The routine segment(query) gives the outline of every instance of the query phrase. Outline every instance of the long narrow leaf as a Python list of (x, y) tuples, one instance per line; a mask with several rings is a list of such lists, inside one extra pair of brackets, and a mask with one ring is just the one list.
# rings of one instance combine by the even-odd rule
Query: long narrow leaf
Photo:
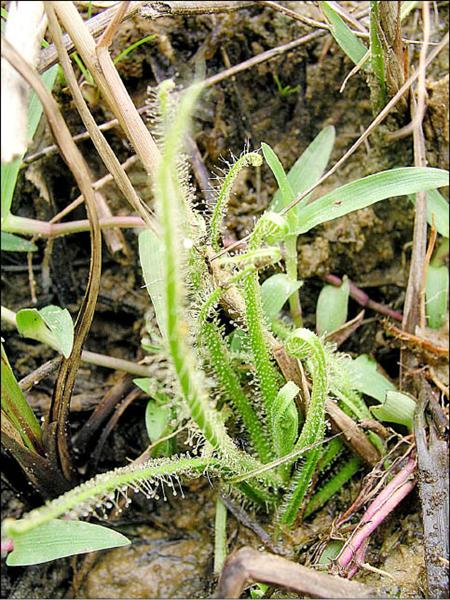
[(367, 51), (366, 47), (356, 36), (332, 7), (330, 2), (322, 1), (319, 4), (324, 14), (331, 26), (331, 33), (338, 44), (345, 53), (355, 64), (359, 64)]
[(31, 408), (27, 402), (23, 393), (18, 384), (10, 365), (5, 351), (2, 344), (1, 349), (1, 397), (2, 409), (19, 433), (26, 447), (31, 450), (35, 450), (35, 444), (40, 444), (42, 435), (39, 423)]
[(140, 261), (146, 286), (154, 307), (156, 319), (161, 333), (164, 337), (166, 333), (166, 312), (164, 302), (164, 252), (162, 242), (152, 230), (143, 230), (139, 236), (139, 251)]
[[(320, 178), (324, 171), (329, 160), (335, 141), (335, 128), (332, 126), (328, 126), (321, 131), (310, 144), (294, 164), (287, 175), (287, 180), (295, 196), (297, 196), (309, 188)], [(283, 198), (282, 193), (280, 188), (275, 194), (269, 209), (278, 212), (288, 204)], [(308, 200), (307, 196), (303, 201), (288, 214), (288, 219), (295, 218), (294, 215), (299, 211), (301, 206)]]
[[(280, 201), (281, 207), (287, 205), (294, 199), (295, 195), (284, 169), (278, 157), (269, 145), (265, 143), (262, 143), (262, 150), (264, 157), (277, 181), (279, 190), (277, 192), (281, 200)], [(272, 210), (276, 210), (276, 208), (274, 209), (272, 204)]]
[(295, 226), (291, 228), (290, 233), (299, 235), (308, 231), (319, 224), (332, 220), (368, 206), (385, 199), (440, 188), (448, 185), (448, 171), (434, 168), (406, 167), (380, 172), (352, 182), (336, 189), (309, 204), (298, 211)]

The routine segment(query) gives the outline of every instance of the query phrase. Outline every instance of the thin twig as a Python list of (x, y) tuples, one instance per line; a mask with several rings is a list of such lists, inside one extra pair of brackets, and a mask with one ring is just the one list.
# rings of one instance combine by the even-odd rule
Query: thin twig
[[(84, 200), (83, 196), (80, 195), (63, 209), (55, 215), (50, 219), (49, 223), (53, 224), (58, 222), (69, 214), (79, 206), (83, 204)], [(96, 181), (92, 185), (92, 187), (96, 192), (108, 183), (114, 180), (112, 173), (108, 173)], [(127, 169), (137, 162), (137, 155), (133, 155), (121, 164), (121, 169), (126, 170)]]
[[(125, 15), (123, 16), (122, 21), (130, 18), (140, 12), (144, 17), (154, 19), (170, 16), (182, 15), (207, 14), (236, 11), (256, 4), (256, 2), (231, 0), (224, 2), (216, 2), (212, 1), (202, 2), (196, 0), (189, 2), (151, 2), (135, 1), (131, 2)], [(86, 22), (86, 26), (93, 37), (96, 38), (101, 35), (116, 13), (118, 7), (117, 5), (103, 11)], [(41, 51), (39, 66), (39, 72), (43, 72), (53, 65), (57, 63), (57, 53), (54, 45), (51, 45)], [(75, 44), (69, 36), (65, 34), (63, 42), (66, 49), (69, 53), (75, 49)]]
[(215, 75), (209, 77), (204, 81), (204, 85), (208, 87), (216, 84), (238, 73), (251, 68), (259, 64), (296, 48), (301, 45), (303, 45), (310, 41), (318, 38), (324, 35), (325, 31), (315, 31), (289, 43), (276, 47), (255, 56)]
[[(115, 154), (104, 136), (99, 130), (88, 108), (78, 84), (68, 55), (62, 43), (62, 34), (53, 9), (50, 3), (48, 12), (50, 29), (51, 30), (54, 42), (60, 54), (60, 61), (78, 111), (88, 131), (95, 146), (105, 165), (113, 177), (116, 184), (132, 207), (141, 217), (148, 227), (156, 230), (153, 219), (149, 213), (149, 210), (137, 194), (128, 177), (125, 171), (122, 167)], [(117, 19), (121, 17), (122, 12), (116, 12)], [(109, 29), (106, 29), (104, 36), (108, 33)], [(114, 19), (110, 22), (114, 25)], [(126, 10), (126, 4), (123, 8)]]

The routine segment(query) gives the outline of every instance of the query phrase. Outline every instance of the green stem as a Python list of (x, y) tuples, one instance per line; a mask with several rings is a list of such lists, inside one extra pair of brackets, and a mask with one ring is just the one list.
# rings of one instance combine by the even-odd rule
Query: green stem
[(210, 224), (209, 240), (214, 250), (218, 252), (220, 248), (218, 241), (220, 233), (220, 227), (224, 218), (228, 204), (233, 184), (239, 173), (244, 167), (251, 166), (257, 167), (262, 165), (262, 159), (261, 155), (255, 152), (250, 152), (242, 155), (232, 166), (226, 176), (220, 189), (217, 201), (213, 213)]
[(159, 485), (168, 482), (168, 478), (181, 474), (187, 474), (193, 476), (199, 476), (207, 467), (217, 465), (217, 461), (209, 458), (194, 458), (181, 456), (177, 457), (156, 459), (137, 465), (130, 465), (101, 474), (73, 489), (45, 505), (28, 513), (21, 520), (5, 519), (3, 525), (5, 533), (9, 536), (20, 535), (53, 519), (68, 515), (72, 518), (84, 516), (99, 507), (104, 506), (110, 509), (114, 504), (115, 492), (125, 495), (128, 487), (141, 491), (149, 497), (154, 496)]
[(372, 87), (372, 103), (375, 111), (377, 112), (383, 108), (386, 103), (386, 94), (385, 71), (383, 48), (379, 36), (380, 19), (379, 12), (379, 1), (370, 1), (370, 50), (372, 71), (375, 77), (375, 81)]
[[(285, 242), (286, 257), (285, 258), (286, 272), (290, 279), (297, 282), (298, 274), (297, 238), (297, 236), (289, 236)], [(293, 321), (296, 327), (303, 327), (302, 311), (299, 292), (297, 289), (289, 298), (290, 313)]]
[(227, 514), (227, 509), (219, 497), (216, 500), (215, 529), (214, 554), (214, 574), (219, 575), (222, 570), (227, 554), (227, 536), (226, 532)]
[(267, 435), (263, 428), (261, 419), (256, 413), (254, 409), (242, 388), (238, 377), (231, 364), (228, 349), (222, 338), (219, 328), (215, 323), (205, 321), (200, 338), (200, 343), (204, 341), (206, 348), (208, 357), (226, 397), (235, 408), (249, 434), (252, 446), (253, 446), (262, 462), (268, 462), (274, 458), (267, 439)]
[[(325, 350), (321, 341), (314, 333), (306, 329), (296, 329), (286, 343), (286, 350), (293, 356), (301, 360), (307, 359), (307, 366), (312, 378), (312, 393), (305, 422), (299, 438), (295, 446), (295, 450), (319, 443), (323, 440), (325, 432), (325, 405), (328, 393), (328, 372), (327, 368)], [(278, 515), (278, 520), (280, 524), (292, 525), (304, 498), (323, 450), (320, 446), (316, 446), (306, 453), (303, 463), (293, 478), (289, 489)]]

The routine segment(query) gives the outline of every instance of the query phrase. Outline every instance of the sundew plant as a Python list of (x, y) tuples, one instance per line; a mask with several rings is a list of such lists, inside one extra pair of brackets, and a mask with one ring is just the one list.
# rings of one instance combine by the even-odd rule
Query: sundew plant
[[(56, 519), (80, 519), (91, 515), (106, 518), (109, 510), (129, 503), (128, 492), (141, 492), (148, 498), (163, 497), (165, 487), (178, 495), (182, 478), (205, 477), (241, 500), (270, 513), (277, 532), (290, 527), (319, 508), (361, 468), (362, 459), (347, 450), (341, 436), (333, 436), (327, 425), (327, 407), (331, 402), (356, 422), (371, 417), (354, 377), (351, 358), (339, 352), (326, 339), (286, 318), (279, 320), (280, 308), (297, 292), (300, 285), (287, 262), (291, 260), (298, 236), (318, 225), (387, 198), (435, 189), (447, 184), (447, 172), (430, 168), (401, 168), (378, 173), (349, 183), (312, 201), (310, 195), (294, 203), (319, 180), (326, 167), (334, 142), (334, 128), (328, 127), (317, 136), (287, 176), (271, 147), (264, 145), (262, 151), (245, 151), (229, 168), (217, 190), (217, 201), (210, 215), (197, 211), (182, 146), (203, 87), (197, 83), (178, 95), (171, 80), (161, 83), (157, 95), (161, 158), (154, 182), (154, 193), (158, 232), (146, 228), (139, 236), (140, 262), (159, 330), (160, 345), (171, 367), (164, 383), (164, 397), (170, 401), (180, 425), (186, 425), (195, 446), (192, 452), (176, 453), (168, 446), (164, 455), (98, 475), (18, 520), (4, 520), (4, 533), (17, 542)], [(280, 187), (271, 205), (256, 222), (247, 239), (246, 248), (236, 253), (225, 252), (222, 243), (223, 223), (233, 185), (241, 169), (261, 166), (265, 158)], [(384, 452), (382, 440), (371, 432), (366, 439), (379, 458)], [(154, 382), (138, 381), (140, 386), (151, 391)], [(267, 279), (267, 268), (276, 266), (277, 273)], [(307, 378), (297, 377), (300, 364)], [(332, 478), (326, 475), (334, 464)], [(262, 272), (267, 280), (261, 285)]]

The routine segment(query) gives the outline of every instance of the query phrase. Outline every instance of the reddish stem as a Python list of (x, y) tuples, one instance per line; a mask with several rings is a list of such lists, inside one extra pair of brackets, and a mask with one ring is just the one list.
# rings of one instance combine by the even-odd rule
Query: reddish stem
[[(402, 322), (403, 316), (401, 313), (385, 305), (372, 300), (370, 298), (362, 289), (356, 286), (353, 282), (349, 281), (350, 295), (360, 305), (371, 309), (394, 319), (397, 321)], [(326, 282), (337, 287), (341, 285), (342, 281), (338, 276), (331, 274), (327, 274), (322, 277)]]
[(12, 539), (8, 538), (6, 540), (2, 540), (1, 543), (1, 553), (2, 555), (7, 554), (13, 551), (14, 547), (14, 544)]
[(414, 472), (416, 465), (415, 459), (410, 458), (405, 466), (390, 482), (368, 507), (358, 527), (344, 546), (337, 560), (338, 566), (342, 569), (346, 569), (350, 578), (356, 571), (359, 563), (363, 560), (369, 536), (404, 498), (411, 492), (416, 483), (416, 479), (410, 477)]

